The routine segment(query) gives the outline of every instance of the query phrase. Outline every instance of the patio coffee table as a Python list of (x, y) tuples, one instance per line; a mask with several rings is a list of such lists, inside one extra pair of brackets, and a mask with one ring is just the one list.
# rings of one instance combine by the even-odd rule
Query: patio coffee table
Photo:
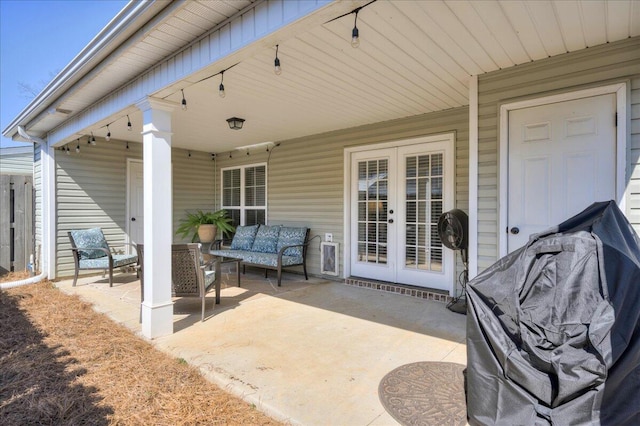
[(240, 274), (240, 268), (242, 260), (241, 258), (218, 256), (214, 255), (210, 252), (206, 254), (219, 259), (221, 264), (236, 263), (237, 285), (239, 287), (241, 287)]

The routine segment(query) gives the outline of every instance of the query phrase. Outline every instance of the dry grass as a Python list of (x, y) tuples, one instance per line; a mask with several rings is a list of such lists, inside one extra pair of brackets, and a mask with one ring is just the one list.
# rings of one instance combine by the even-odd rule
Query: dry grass
[[(2, 425), (46, 424), (144, 425), (248, 424), (265, 425), (278, 423), (245, 402), (225, 392), (202, 377), (196, 369), (157, 350), (125, 328), (114, 323), (104, 315), (96, 313), (89, 305), (56, 289), (50, 282), (0, 291), (0, 417)], [(25, 278), (19, 274), (0, 277), (0, 282)]]

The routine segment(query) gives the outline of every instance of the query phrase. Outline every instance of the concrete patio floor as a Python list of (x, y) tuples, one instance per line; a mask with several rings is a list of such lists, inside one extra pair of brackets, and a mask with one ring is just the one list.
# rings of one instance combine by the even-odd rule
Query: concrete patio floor
[[(397, 425), (379, 401), (378, 386), (385, 375), (401, 365), (421, 361), (445, 361), (466, 365), (465, 316), (449, 312), (443, 303), (356, 287), (314, 277), (306, 281), (299, 275), (284, 273), (282, 287), (277, 288), (275, 278), (266, 279), (260, 270), (242, 275), (242, 288), (235, 287), (235, 274), (223, 270), (222, 302), (213, 309), (215, 292), (208, 293), (206, 322), (200, 323), (200, 301), (196, 298), (174, 300), (174, 335), (151, 340), (155, 347), (196, 367), (210, 380), (277, 419), (292, 424), (315, 425)], [(140, 334), (139, 314), (140, 286), (134, 274), (117, 274), (111, 289), (107, 280), (99, 276), (81, 278), (75, 288), (70, 280), (56, 282), (57, 287), (70, 294), (76, 294), (115, 321)]]

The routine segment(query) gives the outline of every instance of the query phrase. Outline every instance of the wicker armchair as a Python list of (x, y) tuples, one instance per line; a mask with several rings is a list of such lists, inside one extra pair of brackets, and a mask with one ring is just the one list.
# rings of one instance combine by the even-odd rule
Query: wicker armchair
[(220, 274), (220, 263), (215, 259), (206, 263), (202, 262), (201, 245), (198, 243), (190, 244), (176, 244), (172, 245), (172, 295), (176, 297), (200, 297), (202, 304), (201, 321), (204, 321), (205, 305), (205, 298), (206, 294), (215, 284), (216, 296), (216, 303), (219, 303), (221, 287)]
[[(177, 297), (200, 297), (202, 301), (202, 306), (201, 321), (204, 321), (205, 305), (205, 298), (206, 294), (215, 283), (216, 297), (215, 303), (219, 305), (221, 288), (220, 275), (220, 264), (217, 259), (204, 263), (202, 262), (201, 246), (198, 242), (191, 244), (176, 244), (172, 245), (172, 296)], [(137, 244), (136, 248), (140, 262), (140, 272), (141, 304), (144, 300), (144, 244)], [(139, 317), (142, 318), (142, 310)]]

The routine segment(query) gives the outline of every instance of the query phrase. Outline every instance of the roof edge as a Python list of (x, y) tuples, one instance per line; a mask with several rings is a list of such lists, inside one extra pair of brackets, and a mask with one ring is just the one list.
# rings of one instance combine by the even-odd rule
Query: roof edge
[[(132, 26), (138, 19), (142, 15), (154, 8), (164, 8), (168, 3), (145, 0), (139, 1), (131, 0), (65, 67), (54, 78), (10, 123), (2, 132), (3, 136), (11, 138), (17, 133), (18, 125), (30, 122), (33, 118), (46, 109), (58, 98), (59, 94), (73, 84), (93, 67), (92, 61), (107, 48), (112, 50), (116, 48), (115, 42), (119, 34), (124, 30)], [(140, 27), (146, 22), (139, 22)]]

